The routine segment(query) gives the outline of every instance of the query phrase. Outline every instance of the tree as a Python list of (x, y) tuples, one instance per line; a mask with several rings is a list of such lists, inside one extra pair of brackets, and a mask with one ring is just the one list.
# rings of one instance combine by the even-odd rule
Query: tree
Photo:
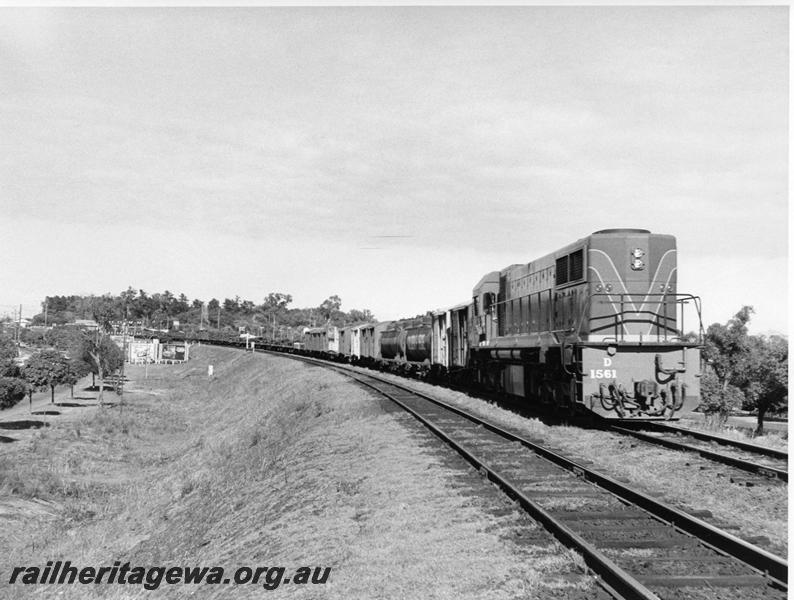
[(778, 410), (787, 405), (788, 363), (788, 342), (780, 336), (772, 336), (768, 339), (763, 336), (752, 336), (750, 342), (751, 347), (749, 355), (748, 382), (745, 392), (744, 408), (757, 411), (757, 425), (754, 435), (758, 436), (763, 435), (765, 415), (771, 410)]
[(71, 398), (74, 398), (74, 385), (76, 385), (79, 380), (91, 373), (91, 366), (80, 356), (79, 356), (69, 359), (68, 364), (69, 366), (68, 371), (63, 383), (70, 386), (70, 392)]
[(340, 310), (342, 302), (338, 295), (333, 295), (324, 301), (318, 308), (320, 313), (327, 323), (329, 323), (336, 312)]
[(368, 323), (373, 322), (376, 320), (373, 314), (367, 309), (361, 310), (355, 309), (351, 309), (348, 314), (346, 321), (353, 324), (360, 323)]
[(718, 381), (711, 391), (706, 385), (706, 391), (701, 395), (704, 397), (707, 414), (719, 413), (724, 421), (735, 406), (735, 394), (728, 388), (732, 387), (742, 389), (746, 383), (750, 344), (747, 327), (753, 309), (749, 306), (744, 306), (724, 325), (715, 323), (707, 328), (703, 357)]
[(292, 295), (276, 292), (271, 292), (264, 300), (264, 302), (260, 308), (264, 319), (264, 327), (272, 326), (271, 334), (275, 339), (275, 327), (277, 320), (280, 325), (288, 306), (292, 301)]
[(122, 351), (116, 343), (111, 340), (107, 333), (110, 329), (110, 322), (113, 317), (113, 312), (108, 310), (107, 304), (99, 304), (95, 307), (94, 316), (99, 326), (95, 332), (83, 332), (79, 353), (76, 355), (91, 367), (91, 372), (97, 375), (100, 387), (98, 399), (100, 406), (103, 406), (104, 394), (104, 375), (119, 369), (123, 364), (124, 359)]
[(763, 434), (763, 422), (767, 412), (781, 408), (787, 403), (788, 344), (784, 338), (773, 336), (768, 339), (763, 336), (748, 335), (747, 324), (753, 311), (752, 307), (744, 306), (726, 325), (714, 324), (708, 328), (705, 341), (704, 356), (717, 381), (717, 385), (709, 386), (708, 369), (704, 373), (702, 393), (706, 410), (718, 411), (726, 416), (736, 406), (737, 391), (743, 395), (743, 408), (757, 411), (758, 420), (755, 435)]
[(101, 407), (103, 405), (104, 393), (104, 377), (106, 373), (110, 373), (122, 367), (124, 357), (120, 348), (109, 337), (98, 330), (97, 332), (87, 332), (84, 336), (80, 356), (90, 367), (90, 372), (95, 373), (99, 381), (99, 393), (98, 400)]
[(45, 342), (51, 346), (59, 350), (67, 353), (74, 354), (81, 344), (84, 330), (80, 327), (65, 325), (67, 326), (56, 326), (45, 333)]
[(15, 343), (11, 338), (4, 335), (5, 336), (0, 336), (0, 375), (12, 375), (16, 370), (17, 347)]
[(0, 376), (0, 409), (5, 408), (10, 408), (22, 400), (27, 392), (27, 385), (24, 379), (13, 377), (8, 377)]
[(121, 317), (118, 313), (112, 297), (108, 296), (103, 296), (95, 299), (92, 308), (92, 315), (102, 331), (110, 331), (112, 321)]
[(45, 349), (36, 353), (31, 356), (23, 369), (23, 374), (26, 381), (35, 389), (42, 389), (48, 387), (51, 389), (51, 402), (54, 403), (54, 391), (57, 386), (67, 382), (69, 371), (69, 363), (60, 351), (49, 349)]
[(128, 286), (127, 291), (121, 292), (119, 296), (121, 308), (124, 319), (129, 320), (131, 317), (134, 307), (136, 292), (131, 286)]
[(718, 428), (725, 424), (732, 411), (741, 408), (744, 399), (744, 395), (741, 389), (733, 385), (723, 386), (709, 364), (704, 366), (701, 381), (701, 402), (700, 406), (706, 416), (707, 421)]

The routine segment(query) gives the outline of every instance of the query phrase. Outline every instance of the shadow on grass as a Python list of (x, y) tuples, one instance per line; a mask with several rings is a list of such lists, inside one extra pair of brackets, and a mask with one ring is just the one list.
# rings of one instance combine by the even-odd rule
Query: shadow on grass
[[(89, 386), (85, 388), (84, 387), (84, 391), (89, 391), (98, 392), (99, 390), (99, 385), (94, 385), (96, 386)], [(115, 386), (107, 384), (103, 385), (104, 391), (115, 391)]]
[(0, 422), (0, 429), (8, 429), (17, 430), (35, 428), (39, 428), (50, 425), (42, 421), (34, 420), (21, 420), (19, 421)]
[(17, 439), (5, 436), (0, 436), (0, 443), (10, 443), (15, 442), (18, 440)]
[(87, 397), (76, 396), (72, 399), (77, 400), (96, 400), (96, 397), (93, 396)]
[[(94, 405), (89, 405), (73, 402), (58, 402), (53, 404), (55, 405), (53, 406), (64, 407), (83, 407), (92, 406)], [(95, 400), (92, 397), (91, 400)]]
[(37, 415), (58, 415), (62, 414), (58, 411), (48, 410), (45, 410), (41, 411), (34, 411), (30, 414)]

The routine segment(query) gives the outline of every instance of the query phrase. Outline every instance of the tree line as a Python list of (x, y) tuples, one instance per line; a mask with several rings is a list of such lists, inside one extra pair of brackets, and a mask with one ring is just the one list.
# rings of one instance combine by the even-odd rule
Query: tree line
[(259, 304), (237, 297), (220, 300), (213, 298), (206, 302), (199, 299), (189, 300), (185, 294), (177, 295), (167, 290), (161, 293), (148, 294), (145, 290), (129, 288), (117, 295), (107, 294), (98, 296), (94, 295), (47, 296), (42, 304), (42, 311), (33, 317), (33, 325), (59, 325), (73, 322), (78, 319), (95, 319), (97, 314), (103, 319), (119, 321), (139, 321), (146, 327), (157, 329), (171, 329), (177, 321), (180, 329), (190, 332), (206, 329), (245, 331), (253, 334), (273, 336), (279, 328), (296, 328), (329, 325), (340, 326), (375, 321), (375, 316), (367, 309), (353, 309), (347, 312), (341, 311), (342, 299), (333, 294), (316, 307), (291, 309), (292, 295), (280, 292), (271, 292)]

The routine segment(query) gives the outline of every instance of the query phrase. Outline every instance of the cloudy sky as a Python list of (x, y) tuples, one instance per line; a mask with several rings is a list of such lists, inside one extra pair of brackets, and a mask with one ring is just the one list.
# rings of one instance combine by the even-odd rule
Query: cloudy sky
[(259, 303), (271, 290), (292, 293), (295, 306), (315, 306), (334, 293), (343, 299), (343, 309), (368, 308), (380, 319), (408, 316), (465, 301), (483, 273), (534, 259), (601, 228), (640, 227), (678, 237), (680, 289), (703, 297), (705, 324), (726, 320), (745, 303), (755, 306), (754, 332), (787, 331), (788, 152), (788, 7), (617, 7), (550, 8), (524, 7), (170, 8), (0, 9), (0, 311), (22, 302), (26, 314), (37, 312), (45, 295), (120, 292), (128, 286), (204, 299), (239, 296)]

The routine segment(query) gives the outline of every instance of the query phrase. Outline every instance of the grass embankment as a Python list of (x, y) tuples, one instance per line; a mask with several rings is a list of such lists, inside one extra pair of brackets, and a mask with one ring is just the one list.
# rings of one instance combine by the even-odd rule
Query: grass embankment
[[(737, 482), (722, 474), (724, 468), (690, 453), (672, 451), (615, 434), (566, 426), (548, 426), (536, 419), (525, 418), (486, 402), (460, 393), (418, 382), (388, 375), (395, 380), (472, 411), (529, 438), (560, 449), (568, 456), (576, 456), (593, 462), (593, 467), (614, 477), (625, 478), (632, 485), (684, 510), (707, 510), (712, 511), (714, 523), (721, 526), (728, 524), (739, 528), (731, 532), (784, 556), (787, 552), (787, 509), (788, 505), (787, 486), (775, 482), (748, 487), (742, 483), (747, 477), (737, 470)], [(769, 542), (756, 538), (767, 537)]]
[[(337, 374), (288, 360), (202, 346), (193, 350), (188, 365), (150, 367), (146, 380), (142, 368), (132, 368), (123, 416), (116, 409), (88, 409), (78, 418), (35, 432), (33, 441), (4, 446), (0, 461), (0, 546), (5, 551), (0, 569), (0, 597), (118, 598), (139, 597), (261, 598), (263, 594), (337, 598), (549, 598), (592, 597), (589, 580), (564, 575), (578, 570), (577, 559), (505, 505), (494, 511), (492, 499), (459, 488), (460, 473), (443, 465), (435, 445), (405, 414), (383, 411), (378, 401)], [(47, 560), (68, 560), (79, 566), (110, 566), (116, 560), (142, 566), (284, 566), (288, 571), (303, 566), (332, 567), (327, 585), (284, 585), (269, 593), (259, 585), (161, 585), (157, 592), (130, 585), (12, 586), (7, 583), (13, 565), (44, 566)], [(517, 544), (509, 538), (518, 526), (530, 543)], [(207, 381), (206, 365), (215, 364), (215, 379)], [(489, 491), (478, 477), (474, 486)]]

